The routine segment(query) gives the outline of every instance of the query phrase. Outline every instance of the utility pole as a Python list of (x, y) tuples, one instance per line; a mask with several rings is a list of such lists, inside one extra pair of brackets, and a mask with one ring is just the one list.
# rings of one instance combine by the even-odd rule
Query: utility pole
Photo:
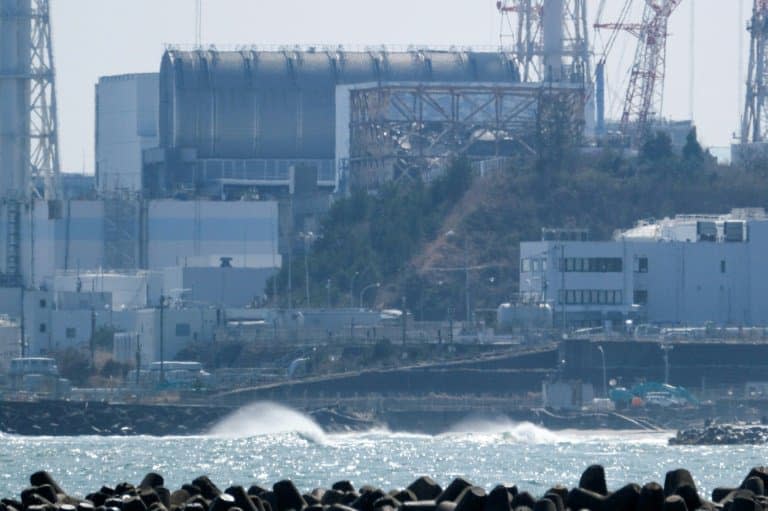
[(20, 328), (20, 345), (21, 357), (24, 358), (26, 357), (26, 341), (25, 312), (24, 304), (25, 300), (25, 289), (22, 285), (21, 290), (20, 311), (21, 315)]
[(605, 354), (604, 350), (602, 345), (598, 345), (597, 348), (601, 355), (602, 363), (603, 390), (604, 397), (608, 398), (607, 385), (607, 374)]
[(470, 280), (469, 275), (468, 252), (468, 241), (467, 236), (465, 233), (464, 242), (464, 259), (465, 281), (465, 314), (466, 322), (470, 323), (471, 319), (470, 300)]
[(137, 334), (137, 340), (135, 357), (136, 373), (136, 386), (138, 387), (140, 384), (140, 379), (141, 357), (141, 349), (140, 334)]
[(92, 303), (91, 309), (91, 313), (90, 317), (91, 323), (91, 333), (89, 347), (90, 349), (91, 369), (95, 371), (95, 346), (96, 324), (96, 318), (95, 309)]
[(161, 294), (160, 299), (160, 333), (159, 337), (160, 345), (160, 384), (165, 384), (164, 359), (164, 317), (165, 301), (166, 297)]

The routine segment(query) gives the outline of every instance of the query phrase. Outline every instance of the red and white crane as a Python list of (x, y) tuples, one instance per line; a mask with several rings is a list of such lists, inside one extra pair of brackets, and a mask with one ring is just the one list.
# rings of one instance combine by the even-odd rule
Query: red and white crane
[(641, 139), (648, 135), (654, 120), (658, 119), (662, 112), (666, 63), (666, 46), (668, 35), (668, 20), (682, 0), (645, 0), (642, 18), (639, 22), (626, 22), (626, 15), (630, 10), (632, 0), (627, 0), (624, 7), (619, 21), (610, 23), (597, 22), (594, 28), (614, 30), (606, 51), (610, 51), (615, 35), (620, 30), (635, 36), (638, 40), (633, 63), (631, 69), (620, 122), (620, 128), (623, 134)]

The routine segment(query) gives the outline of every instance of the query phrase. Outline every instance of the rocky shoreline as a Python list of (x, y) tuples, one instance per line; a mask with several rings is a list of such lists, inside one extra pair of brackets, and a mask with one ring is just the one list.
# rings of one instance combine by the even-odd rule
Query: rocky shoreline
[(231, 486), (222, 490), (206, 476), (201, 476), (175, 490), (166, 488), (163, 477), (156, 473), (148, 473), (138, 485), (126, 482), (100, 488), (82, 498), (70, 495), (60, 487), (51, 475), (43, 471), (31, 474), (29, 487), (21, 491), (18, 498), (0, 498), (0, 511), (567, 511), (690, 511), (697, 510), (759, 511), (768, 508), (768, 467), (756, 467), (749, 472), (739, 487), (720, 487), (713, 490), (709, 499), (700, 495), (690, 472), (684, 468), (667, 472), (663, 485), (650, 481), (643, 485), (631, 483), (613, 491), (607, 488), (604, 468), (600, 465), (592, 465), (583, 472), (577, 487), (553, 486), (538, 497), (514, 485), (498, 485), (488, 492), (462, 478), (455, 478), (445, 489), (427, 476), (420, 477), (407, 487), (388, 491), (367, 485), (356, 488), (349, 480), (338, 481), (329, 488), (316, 488), (303, 493), (289, 480), (278, 481), (270, 489), (259, 486)]
[(696, 428), (684, 429), (677, 432), (676, 436), (669, 440), (669, 445), (760, 445), (768, 443), (768, 426), (762, 425), (740, 425), (721, 424), (717, 425), (710, 425), (700, 428)]

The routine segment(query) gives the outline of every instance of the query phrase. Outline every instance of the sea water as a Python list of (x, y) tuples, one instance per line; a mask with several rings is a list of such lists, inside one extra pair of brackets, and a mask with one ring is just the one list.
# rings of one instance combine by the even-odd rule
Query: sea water
[(488, 489), (498, 483), (513, 483), (537, 496), (553, 484), (575, 485), (585, 467), (596, 462), (605, 466), (609, 489), (633, 482), (663, 481), (666, 471), (685, 466), (692, 472), (701, 494), (707, 496), (715, 486), (739, 484), (751, 467), (768, 463), (768, 447), (758, 446), (667, 446), (667, 440), (674, 432), (594, 431), (549, 431), (527, 423), (519, 424), (508, 421), (465, 420), (444, 434), (434, 436), (377, 430), (361, 433), (326, 434), (306, 416), (277, 405), (263, 403), (249, 407), (222, 421), (207, 435), (188, 437), (107, 437), (91, 436), (69, 437), (25, 437), (0, 434), (0, 497), (17, 496), (28, 484), (28, 476), (38, 470), (48, 470), (67, 492), (80, 497), (103, 486), (125, 481), (137, 484), (146, 472), (155, 471), (165, 476), (166, 486), (172, 490), (204, 473), (223, 489), (232, 484), (270, 486), (280, 479), (291, 478), (302, 491), (329, 486), (339, 479), (349, 479), (356, 485), (371, 484), (386, 490), (405, 487), (419, 475), (428, 475), (444, 486), (458, 475)]

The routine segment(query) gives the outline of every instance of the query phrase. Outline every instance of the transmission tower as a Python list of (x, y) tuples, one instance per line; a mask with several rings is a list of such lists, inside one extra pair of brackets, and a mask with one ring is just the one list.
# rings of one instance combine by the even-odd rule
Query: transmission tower
[(52, 47), (49, 0), (32, 0), (30, 16), (31, 20), (31, 57), (29, 75), (30, 81), (30, 185), (32, 190), (37, 191), (39, 182), (43, 184), (45, 199), (52, 200), (58, 198), (59, 178), (60, 169), (59, 164), (57, 111), (54, 62)]
[(768, 125), (768, 117), (766, 113), (766, 88), (768, 81), (768, 0), (754, 0), (753, 13), (748, 27), (751, 37), (750, 52), (744, 114), (742, 118), (741, 135), (741, 142), (744, 144), (752, 142), (765, 142), (764, 127)]
[[(623, 133), (641, 138), (647, 136), (654, 120), (662, 114), (666, 55), (666, 44), (668, 36), (668, 21), (672, 13), (680, 4), (682, 0), (646, 0), (641, 22), (637, 23), (618, 22), (614, 23), (598, 23), (594, 27), (626, 31), (638, 39), (635, 55), (629, 78), (620, 124)], [(628, 10), (631, 0), (627, 0), (623, 13)]]
[(586, 0), (499, 0), (496, 5), (501, 16), (500, 45), (502, 49), (510, 49), (515, 56), (520, 66), (522, 82), (563, 81), (591, 84), (590, 49), (587, 28)]

